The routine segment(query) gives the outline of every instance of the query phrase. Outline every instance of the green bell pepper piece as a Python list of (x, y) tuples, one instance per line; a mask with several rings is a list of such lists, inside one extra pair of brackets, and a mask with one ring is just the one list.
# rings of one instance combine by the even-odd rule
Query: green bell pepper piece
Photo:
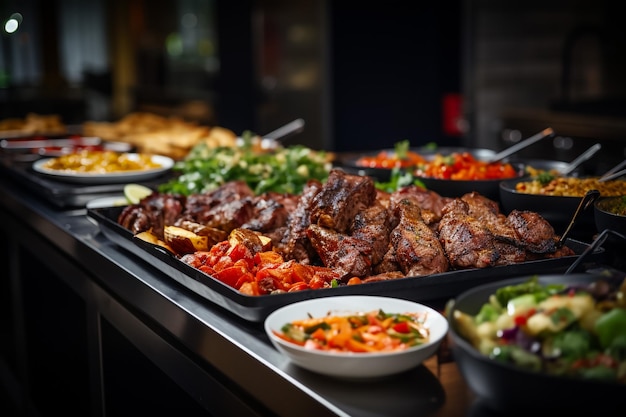
[(622, 308), (613, 308), (598, 318), (595, 324), (595, 330), (598, 336), (598, 339), (602, 347), (606, 349), (606, 348), (610, 347), (615, 339), (626, 334), (626, 309)]

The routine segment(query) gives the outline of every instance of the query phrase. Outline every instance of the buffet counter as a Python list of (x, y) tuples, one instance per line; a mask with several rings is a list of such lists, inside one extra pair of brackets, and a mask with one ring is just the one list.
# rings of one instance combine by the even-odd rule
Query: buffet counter
[[(180, 415), (299, 416), (453, 416), (480, 415), (481, 406), (474, 398), (445, 349), (422, 365), (406, 373), (378, 380), (356, 381), (332, 379), (296, 367), (274, 349), (259, 323), (246, 321), (184, 288), (154, 266), (119, 247), (105, 237), (83, 208), (58, 208), (4, 174), (0, 180), (0, 228), (2, 279), (0, 380), (24, 415), (46, 415), (60, 412), (99, 416), (174, 412)], [(430, 304), (441, 310), (446, 300)]]

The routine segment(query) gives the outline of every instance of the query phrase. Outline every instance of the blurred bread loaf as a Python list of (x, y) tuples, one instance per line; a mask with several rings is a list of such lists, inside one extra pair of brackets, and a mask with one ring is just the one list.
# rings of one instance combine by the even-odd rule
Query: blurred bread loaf
[(98, 136), (104, 140), (130, 143), (139, 152), (156, 154), (168, 156), (178, 160), (183, 159), (196, 144), (203, 142), (212, 147), (223, 146), (236, 146), (236, 136), (234, 132), (228, 129), (216, 126), (212, 127), (200, 125), (174, 116), (166, 117), (147, 112), (133, 112), (116, 122), (105, 122), (87, 121), (83, 123), (83, 134), (87, 136)]
[(33, 134), (62, 134), (66, 132), (67, 128), (61, 119), (60, 115), (53, 114), (49, 115), (42, 115), (35, 113), (29, 113), (23, 118), (8, 118), (0, 120), (0, 130), (6, 137), (10, 134), (14, 134), (18, 136)]

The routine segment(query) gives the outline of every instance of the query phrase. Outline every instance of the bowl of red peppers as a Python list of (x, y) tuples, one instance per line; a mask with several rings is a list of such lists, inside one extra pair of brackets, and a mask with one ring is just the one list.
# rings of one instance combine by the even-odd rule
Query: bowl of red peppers
[(459, 197), (467, 193), (475, 191), (493, 200), (499, 200), (499, 185), (502, 180), (520, 178), (526, 175), (524, 164), (503, 161), (491, 162), (468, 151), (460, 151), (447, 154), (437, 153), (426, 161), (415, 166), (412, 170), (413, 176), (423, 183), (425, 187), (447, 197)]
[(406, 182), (406, 176), (412, 176), (411, 181), (447, 197), (459, 197), (467, 193), (475, 191), (493, 200), (499, 200), (499, 182), (505, 179), (519, 178), (526, 175), (524, 163), (503, 161), (488, 162), (495, 154), (493, 150), (480, 148), (427, 146), (416, 148), (410, 147), (408, 140), (395, 143), (394, 149), (388, 149), (356, 157), (341, 163), (352, 169), (374, 177), (381, 182), (394, 182), (394, 177), (402, 176)]

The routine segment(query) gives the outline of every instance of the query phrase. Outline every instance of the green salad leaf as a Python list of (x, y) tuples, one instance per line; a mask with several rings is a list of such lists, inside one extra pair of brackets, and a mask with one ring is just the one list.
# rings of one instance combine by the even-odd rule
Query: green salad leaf
[(423, 188), (427, 188), (418, 177), (415, 177), (412, 173), (398, 167), (394, 167), (391, 171), (389, 181), (376, 181), (375, 185), (377, 189), (388, 192), (393, 192), (403, 187), (410, 185), (417, 185)]
[(203, 143), (195, 145), (184, 160), (175, 163), (173, 170), (178, 176), (159, 186), (159, 192), (186, 195), (209, 192), (230, 181), (237, 180), (244, 180), (257, 195), (268, 192), (300, 194), (309, 179), (316, 179), (323, 182), (327, 179), (332, 166), (326, 152), (313, 150), (307, 147), (300, 145), (265, 151), (255, 150), (244, 137), (244, 145), (240, 147), (210, 147)]

